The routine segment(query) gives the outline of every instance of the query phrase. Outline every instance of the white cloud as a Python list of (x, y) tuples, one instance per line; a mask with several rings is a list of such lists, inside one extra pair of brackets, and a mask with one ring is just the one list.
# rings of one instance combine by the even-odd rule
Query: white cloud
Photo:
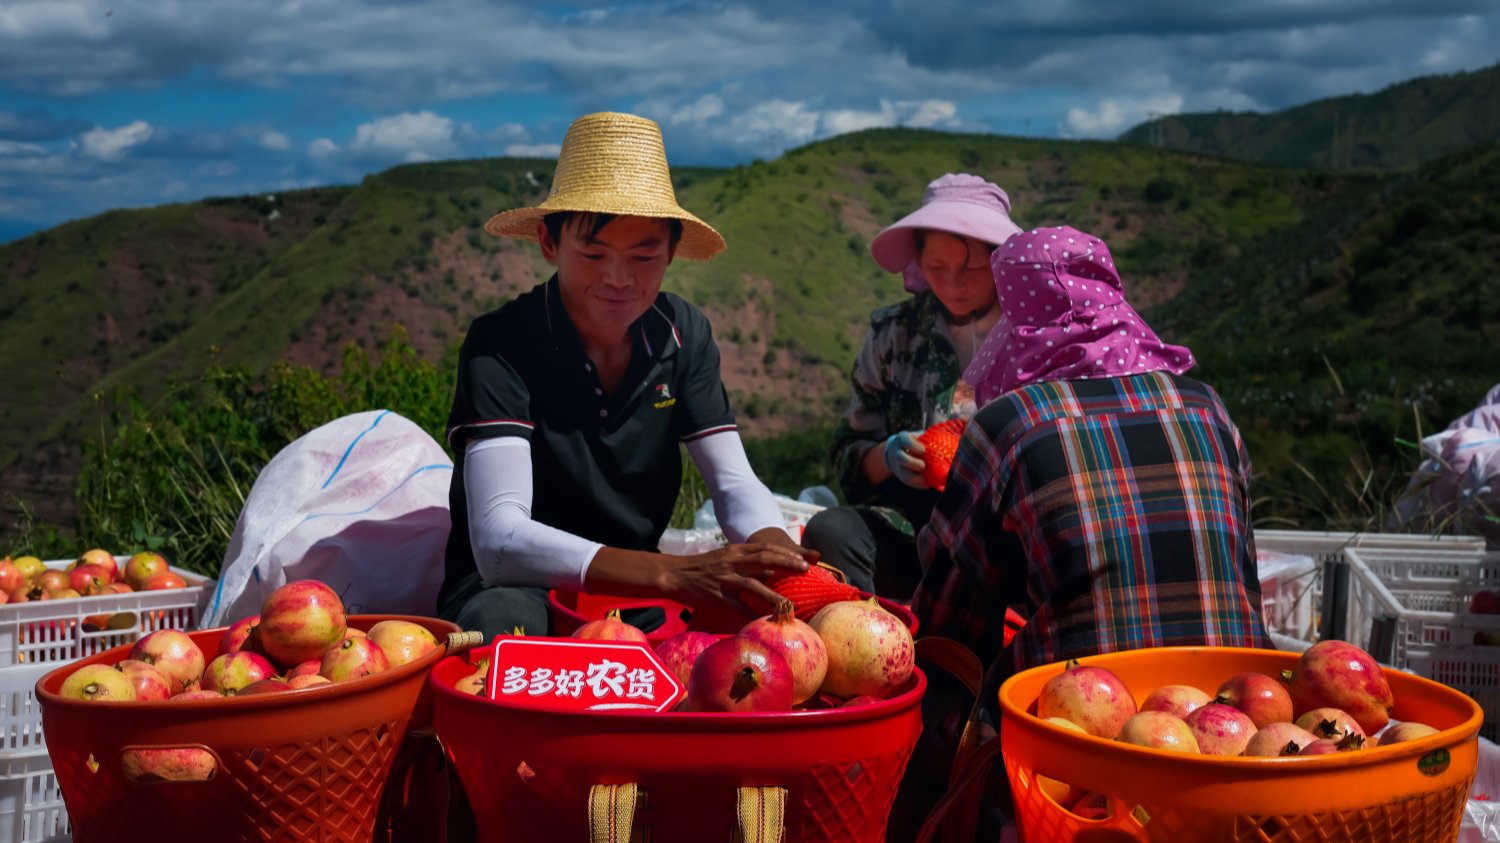
[(815, 136), (820, 118), (819, 113), (808, 108), (806, 102), (775, 99), (759, 103), (728, 121), (728, 134), (745, 136), (746, 140), (762, 139), (779, 141), (789, 144), (805, 143)]
[(44, 154), (46, 150), (42, 147), (35, 144), (6, 140), (0, 137), (0, 155), (37, 155)]
[(272, 130), (267, 130), (262, 132), (259, 138), (259, 142), (262, 148), (274, 151), (283, 151), (289, 149), (291, 144), (289, 139), (285, 134)]
[(522, 157), (555, 158), (560, 154), (561, 144), (543, 143), (518, 143), (508, 145), (503, 149), (506, 156)]
[(826, 132), (833, 134), (843, 134), (870, 128), (892, 126), (897, 124), (898, 120), (893, 103), (882, 99), (880, 111), (842, 110), (826, 111), (822, 116), (822, 123)]
[(1101, 101), (1092, 109), (1070, 108), (1060, 133), (1068, 137), (1098, 137), (1113, 136), (1128, 128), (1155, 116), (1178, 113), (1182, 106), (1182, 97), (1174, 93), (1140, 98), (1107, 98)]
[(694, 101), (672, 111), (665, 117), (664, 121), (671, 124), (701, 124), (718, 117), (724, 113), (724, 102), (719, 96), (712, 94), (705, 94)]
[(150, 139), (153, 133), (151, 125), (138, 119), (125, 126), (112, 130), (96, 127), (80, 136), (79, 142), (84, 155), (102, 160), (116, 160), (123, 156), (126, 151)]
[(339, 150), (338, 145), (330, 139), (326, 138), (320, 138), (308, 143), (307, 152), (309, 156), (316, 160), (324, 160), (336, 154)]
[(915, 107), (906, 121), (909, 126), (920, 128), (931, 128), (952, 126), (958, 123), (956, 104), (952, 101), (930, 99), (908, 104)]
[(454, 141), (454, 124), (452, 120), (430, 111), (404, 113), (380, 118), (358, 126), (349, 147), (352, 152), (385, 156), (397, 156), (406, 161), (428, 160), (452, 154), (456, 148)]

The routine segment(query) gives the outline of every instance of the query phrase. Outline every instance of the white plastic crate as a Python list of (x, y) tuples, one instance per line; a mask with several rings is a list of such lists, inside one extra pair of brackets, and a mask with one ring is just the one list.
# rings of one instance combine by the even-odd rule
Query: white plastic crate
[[(140, 635), (166, 628), (193, 629), (213, 590), (214, 581), (187, 571), (171, 568), (189, 584), (187, 588), (135, 592), (0, 605), (0, 670), (12, 665), (68, 662), (132, 641)], [(134, 613), (137, 622), (131, 628), (103, 631), (84, 630), (83, 619), (97, 615), (111, 615), (125, 612)], [(54, 560), (44, 563), (50, 568), (65, 569), (73, 560)], [(115, 557), (122, 569), (129, 557)]]
[[(41, 726), (41, 712), (34, 690), (38, 679), (58, 666), (135, 640), (141, 636), (160, 629), (194, 630), (212, 594), (215, 580), (172, 567), (189, 585), (182, 588), (0, 605), (0, 843), (50, 843), (67, 840), (68, 826), (63, 801), (54, 777)], [(84, 618), (129, 612), (135, 619), (129, 628), (103, 631), (85, 630)], [(50, 568), (65, 569), (73, 560), (52, 560), (45, 563)], [(122, 570), (128, 557), (115, 557)]]
[(57, 783), (48, 754), (42, 749), (0, 758), (0, 840), (16, 843), (50, 843), (68, 840), (69, 825), (62, 795)]
[[(1467, 609), (1473, 593), (1485, 589), (1500, 589), (1500, 553), (1477, 550), (1389, 550), (1368, 548), (1349, 551), (1345, 556), (1350, 568), (1349, 635), (1378, 646), (1370, 637), (1377, 621), (1386, 618), (1393, 622), (1394, 639), (1390, 664), (1406, 668), (1411, 654), (1431, 650), (1434, 646), (1472, 645), (1474, 629), (1500, 629), (1500, 617), (1470, 614)], [(1467, 627), (1466, 637), (1454, 632), (1460, 626)]]
[[(1484, 539), (1471, 536), (1270, 530), (1255, 530), (1256, 549), (1263, 558), (1271, 554), (1309, 557), (1316, 565), (1309, 575), (1304, 566), (1291, 575), (1274, 571), (1270, 577), (1262, 575), (1262, 587), (1268, 630), (1279, 649), (1304, 650), (1319, 638), (1323, 623), (1323, 568), (1328, 563), (1343, 564), (1349, 551), (1398, 552), (1424, 552), (1431, 551), (1481, 553), (1484, 548)], [(1368, 620), (1375, 596), (1368, 590), (1351, 585), (1355, 604), (1350, 610), (1360, 618), (1355, 625), (1365, 627), (1361, 633), (1368, 640)]]

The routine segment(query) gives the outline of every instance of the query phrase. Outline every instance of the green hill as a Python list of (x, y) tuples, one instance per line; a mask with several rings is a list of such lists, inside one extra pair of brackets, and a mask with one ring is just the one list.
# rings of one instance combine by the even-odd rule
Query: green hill
[[(723, 351), (725, 377), (749, 436), (791, 434), (829, 426), (847, 399), (847, 372), (872, 309), (903, 296), (898, 279), (877, 269), (867, 254), (873, 233), (917, 204), (927, 180), (946, 171), (978, 172), (1008, 189), (1022, 225), (1067, 223), (1103, 236), (1113, 247), (1137, 305), (1158, 305), (1164, 336), (1189, 339), (1242, 422), (1264, 476), (1285, 482), (1295, 459), (1319, 463), (1326, 483), (1343, 476), (1346, 456), (1366, 446), (1349, 424), (1374, 415), (1379, 466), (1395, 466), (1390, 439), (1414, 413), (1401, 402), (1419, 396), (1415, 411), (1429, 426), (1463, 409), (1493, 377), (1465, 344), (1462, 373), (1441, 355), (1418, 356), (1407, 346), (1461, 326), (1460, 341), (1479, 349), (1493, 318), (1495, 213), (1481, 198), (1495, 195), (1493, 149), (1432, 164), (1419, 177), (1309, 173), (1113, 142), (1073, 142), (877, 129), (808, 145), (774, 160), (726, 170), (678, 170), (679, 199), (726, 234), (731, 249), (710, 263), (676, 263), (666, 282), (710, 313)], [(553, 161), (499, 159), (403, 165), (354, 186), (118, 212), (70, 224), (0, 247), (0, 353), (15, 363), (0, 373), (0, 482), (0, 535), (14, 520), (15, 495), (45, 520), (68, 523), (79, 439), (103, 421), (98, 402), (130, 388), (150, 400), (172, 376), (195, 376), (212, 361), (261, 371), (279, 359), (334, 371), (346, 342), (374, 349), (399, 323), (424, 357), (440, 361), (474, 317), (543, 279), (548, 271), (533, 245), (489, 238), (480, 225), (495, 210), (532, 203), (545, 195)], [(1417, 248), (1459, 253), (1431, 266), (1410, 257)], [(1352, 398), (1335, 401), (1325, 353)], [(1297, 450), (1304, 441), (1329, 449), (1321, 462)], [(822, 459), (815, 438), (803, 462)]]
[(1194, 113), (1165, 116), (1136, 126), (1119, 137), (1122, 141), (1293, 168), (1403, 170), (1453, 153), (1500, 140), (1500, 64), (1480, 71), (1413, 79), (1373, 93), (1333, 97), (1273, 113), (1231, 112)]
[[(1435, 431), (1473, 406), (1500, 377), (1495, 350), (1500, 343), (1500, 206), (1500, 143), (1438, 160), (1405, 177), (1356, 181), (1308, 214), (1303, 223), (1246, 242), (1242, 256), (1219, 271), (1205, 274), (1151, 316), (1160, 328), (1187, 339), (1200, 354), (1200, 375), (1218, 386), (1245, 432), (1264, 482), (1258, 494), (1263, 516), (1290, 516), (1340, 497), (1375, 508), (1413, 452), (1396, 441)], [(1306, 466), (1312, 477), (1288, 467)]]

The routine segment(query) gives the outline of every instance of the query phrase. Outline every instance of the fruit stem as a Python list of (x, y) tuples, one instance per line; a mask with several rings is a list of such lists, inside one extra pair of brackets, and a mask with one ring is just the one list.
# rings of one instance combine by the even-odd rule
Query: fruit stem
[(1285, 669), (1280, 672), (1281, 678), (1284, 682), (1291, 682), (1293, 678), (1293, 671), (1289, 669)]
[(730, 697), (736, 701), (742, 701), (760, 685), (755, 670), (749, 666), (743, 666), (736, 673), (730, 689)]

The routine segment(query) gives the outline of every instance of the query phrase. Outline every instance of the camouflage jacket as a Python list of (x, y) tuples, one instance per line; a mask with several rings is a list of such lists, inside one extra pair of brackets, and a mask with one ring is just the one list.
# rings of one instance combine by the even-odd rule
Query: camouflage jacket
[(848, 409), (835, 429), (831, 452), (841, 486), (849, 503), (894, 508), (918, 527), (925, 524), (938, 495), (932, 491), (911, 489), (893, 478), (874, 487), (867, 482), (860, 467), (866, 453), (894, 432), (922, 429), (956, 415), (972, 415), (973, 407), (955, 406), (954, 395), (960, 373), (958, 360), (941, 307), (930, 290), (873, 312), (869, 333), (851, 371), (852, 396)]

